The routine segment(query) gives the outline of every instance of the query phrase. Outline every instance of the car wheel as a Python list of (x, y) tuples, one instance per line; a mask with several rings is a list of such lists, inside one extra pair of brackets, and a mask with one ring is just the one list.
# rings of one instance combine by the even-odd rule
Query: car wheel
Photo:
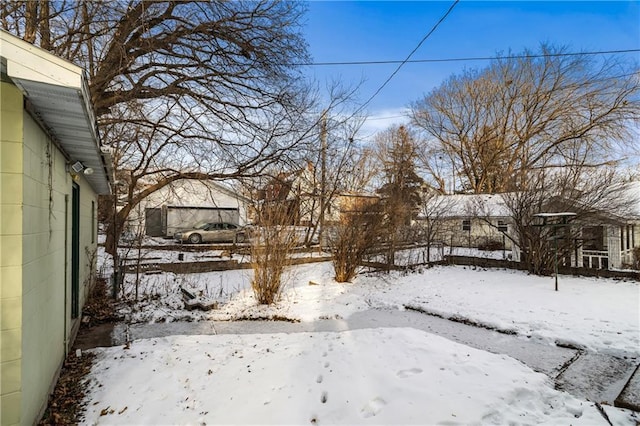
[(202, 240), (202, 238), (200, 234), (194, 233), (196, 234), (191, 234), (188, 238), (188, 240), (190, 243), (197, 244), (201, 242)]
[(245, 240), (245, 234), (237, 234), (236, 237), (236, 242), (239, 243), (243, 243)]

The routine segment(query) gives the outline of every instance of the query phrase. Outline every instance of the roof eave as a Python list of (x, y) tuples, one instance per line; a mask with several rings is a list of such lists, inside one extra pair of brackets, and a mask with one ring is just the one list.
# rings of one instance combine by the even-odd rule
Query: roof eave
[(87, 79), (83, 69), (44, 50), (36, 47), (3, 31), (0, 31), (0, 56), (5, 60), (7, 76), (22, 92), (30, 106), (29, 111), (46, 130), (70, 163), (81, 162), (86, 169), (91, 168), (94, 174), (85, 174), (86, 180), (97, 194), (110, 194), (113, 180), (113, 171), (105, 152), (101, 149), (95, 114), (93, 110)]

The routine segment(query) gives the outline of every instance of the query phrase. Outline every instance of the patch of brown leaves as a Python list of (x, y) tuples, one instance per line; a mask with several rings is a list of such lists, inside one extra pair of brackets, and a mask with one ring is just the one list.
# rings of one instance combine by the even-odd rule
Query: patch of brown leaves
[(49, 398), (48, 406), (43, 417), (38, 425), (65, 425), (78, 424), (83, 409), (81, 402), (84, 398), (89, 381), (83, 379), (90, 372), (95, 356), (93, 353), (83, 352), (81, 357), (77, 357), (75, 352), (69, 354), (66, 359), (61, 370), (60, 377), (52, 394)]

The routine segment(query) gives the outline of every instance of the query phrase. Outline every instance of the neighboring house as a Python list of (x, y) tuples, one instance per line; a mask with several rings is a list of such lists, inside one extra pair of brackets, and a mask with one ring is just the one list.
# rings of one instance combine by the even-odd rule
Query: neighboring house
[[(638, 268), (637, 261), (634, 250), (640, 247), (640, 182), (631, 182), (624, 185), (621, 191), (616, 191), (614, 197), (627, 201), (622, 203), (610, 202), (618, 208), (610, 208), (605, 201), (599, 209), (590, 208), (587, 215), (588, 219), (578, 220), (579, 229), (578, 240), (571, 257), (572, 266), (601, 269), (607, 269)], [(578, 205), (576, 210), (581, 210)]]
[[(310, 162), (306, 168), (300, 170), (290, 176), (288, 183), (283, 187), (287, 192), (286, 199), (297, 211), (296, 216), (298, 225), (307, 226), (314, 226), (318, 224), (321, 217), (322, 198), (321, 182), (317, 172)], [(324, 221), (326, 225), (334, 224), (340, 221), (342, 213), (357, 211), (367, 204), (380, 200), (379, 196), (374, 194), (338, 191), (332, 188), (327, 188), (325, 195), (325, 204)]]
[(355, 213), (361, 212), (364, 209), (380, 201), (380, 196), (375, 194), (348, 192), (342, 192), (335, 195), (328, 208), (328, 223), (334, 223), (339, 221), (342, 214)]
[[(421, 214), (419, 221), (425, 223), (430, 222), (436, 229), (430, 241), (458, 247), (485, 248), (496, 248), (504, 245), (506, 250), (512, 250), (513, 260), (518, 262), (521, 256), (513, 226), (513, 220), (501, 194), (459, 194), (435, 196), (426, 205), (426, 211)], [(570, 266), (600, 269), (619, 269), (633, 266), (639, 260), (634, 257), (634, 250), (640, 246), (640, 183), (629, 184), (628, 197), (634, 205), (625, 213), (608, 212), (603, 208), (599, 210), (591, 208), (588, 214), (581, 214), (571, 225), (575, 239), (572, 243), (571, 258), (566, 260)], [(549, 211), (571, 211), (573, 202), (553, 200), (555, 208), (549, 207)], [(578, 206), (574, 210), (581, 210)]]
[(144, 235), (155, 236), (173, 236), (177, 229), (189, 227), (200, 221), (227, 222), (239, 225), (245, 225), (250, 222), (249, 215), (250, 200), (222, 184), (214, 181), (188, 180), (176, 181), (151, 194), (145, 199), (131, 212), (128, 222), (130, 231), (135, 234), (137, 229), (144, 230)]
[(508, 210), (500, 194), (457, 194), (434, 196), (428, 200), (418, 218), (418, 223), (433, 230), (430, 240), (447, 246), (458, 247), (497, 249), (504, 248), (510, 251), (513, 245), (511, 240), (513, 228), (513, 223)]
[(0, 424), (5, 425), (32, 425), (39, 420), (66, 355), (71, 346), (80, 323), (81, 311), (95, 277), (97, 238), (97, 194), (109, 194), (112, 170), (100, 147), (86, 79), (82, 69), (0, 30), (0, 59), (1, 65), (0, 98), (0, 204), (0, 271), (1, 277), (0, 308)]
[(634, 248), (640, 247), (639, 222), (631, 218), (618, 218), (610, 216), (598, 223), (592, 223), (581, 227), (581, 244), (577, 245), (571, 259), (572, 266), (600, 269), (617, 269), (634, 267), (637, 260), (634, 256)]

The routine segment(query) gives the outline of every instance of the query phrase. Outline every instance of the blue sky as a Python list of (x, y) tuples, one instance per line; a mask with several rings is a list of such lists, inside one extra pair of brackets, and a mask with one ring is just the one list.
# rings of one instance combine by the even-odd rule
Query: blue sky
[[(535, 49), (543, 42), (566, 46), (573, 51), (640, 49), (640, 1), (571, 1), (567, 2), (547, 1), (498, 1), (492, 2), (463, 0), (456, 6), (448, 17), (414, 55), (411, 59), (453, 58), (494, 56), (498, 53), (519, 52), (526, 48)], [(453, 1), (441, 2), (412, 1), (406, 2), (374, 1), (311, 1), (309, 5), (304, 33), (315, 62), (365, 61), (370, 60), (402, 60), (411, 52), (451, 5)], [(450, 75), (468, 68), (484, 67), (486, 61), (406, 64), (378, 96), (368, 105), (367, 112), (372, 118), (395, 116), (410, 103), (437, 86)], [(307, 67), (306, 71), (321, 81), (337, 79), (354, 84), (366, 79), (359, 92), (359, 100), (365, 102), (395, 69), (397, 65), (344, 65), (338, 66)], [(373, 120), (368, 124), (385, 127), (398, 119), (392, 118), (387, 120)], [(626, 56), (640, 63), (640, 54), (634, 53)]]

